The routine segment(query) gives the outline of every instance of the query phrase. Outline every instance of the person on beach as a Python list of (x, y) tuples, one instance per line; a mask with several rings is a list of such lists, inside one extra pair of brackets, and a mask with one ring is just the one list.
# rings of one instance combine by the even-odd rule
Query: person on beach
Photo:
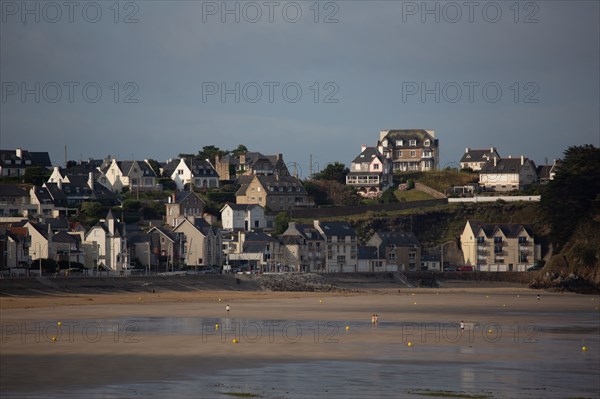
[(226, 306), (226, 310), (229, 315), (230, 310), (230, 306), (228, 303)]
[(375, 324), (378, 324), (378, 316), (379, 315), (375, 314)]
[(376, 323), (376, 319), (375, 314), (372, 314), (372, 318), (371, 321), (372, 319), (372, 324), (375, 324)]
[(539, 301), (541, 297), (540, 298), (540, 294), (537, 294), (537, 300)]
[(462, 322), (461, 320), (460, 325), (461, 333), (464, 332), (465, 325), (463, 320)]

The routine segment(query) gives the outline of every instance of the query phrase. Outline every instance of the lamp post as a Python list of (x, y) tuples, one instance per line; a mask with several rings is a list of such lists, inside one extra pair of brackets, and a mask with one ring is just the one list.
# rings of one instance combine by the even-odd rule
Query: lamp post
[(444, 254), (443, 249), (445, 245), (455, 242), (453, 241), (448, 241), (441, 244), (440, 243), (441, 253), (441, 266), (440, 264), (441, 271), (444, 271)]
[(147, 264), (146, 275), (149, 275), (150, 267), (150, 242), (147, 242), (148, 246), (147, 255), (148, 253), (147, 260)]

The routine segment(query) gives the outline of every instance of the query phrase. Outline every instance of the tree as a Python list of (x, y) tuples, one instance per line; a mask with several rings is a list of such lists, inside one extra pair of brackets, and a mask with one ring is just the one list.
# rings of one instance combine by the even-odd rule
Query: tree
[(285, 212), (281, 212), (276, 216), (275, 223), (275, 229), (274, 233), (277, 235), (281, 234), (287, 230), (290, 219), (287, 213)]
[(316, 206), (325, 205), (329, 205), (333, 203), (329, 198), (326, 185), (321, 181), (316, 181), (311, 180), (303, 182), (304, 188), (310, 198), (314, 201)]
[(23, 177), (23, 182), (36, 185), (41, 185), (50, 177), (50, 173), (43, 168), (39, 166), (31, 166), (26, 168)]
[(541, 212), (550, 227), (550, 239), (558, 248), (566, 243), (580, 221), (589, 217), (591, 212), (598, 203), (600, 190), (600, 149), (590, 145), (568, 147), (564, 154), (564, 159), (558, 166), (554, 177), (543, 190), (540, 203)]
[(395, 195), (395, 189), (393, 188), (388, 188), (383, 192), (381, 197), (380, 200), (382, 203), (392, 203), (399, 202), (399, 201)]
[(242, 155), (248, 152), (248, 148), (244, 145), (243, 144), (239, 144), (237, 148), (231, 151), (231, 154), (237, 158), (241, 155)]
[(161, 177), (161, 167), (159, 162), (153, 159), (148, 159), (148, 162), (147, 162), (154, 171), (155, 172), (157, 177)]
[(344, 185), (346, 181), (346, 176), (349, 172), (349, 169), (343, 164), (339, 162), (335, 162), (327, 165), (324, 170), (314, 175), (313, 178), (315, 180), (327, 180), (336, 181)]
[(214, 166), (215, 162), (215, 157), (217, 156), (222, 157), (228, 153), (227, 151), (224, 151), (213, 145), (207, 145), (209, 146), (204, 146), (202, 150), (197, 153), (199, 154), (195, 157), (198, 159), (206, 160), (207, 158)]

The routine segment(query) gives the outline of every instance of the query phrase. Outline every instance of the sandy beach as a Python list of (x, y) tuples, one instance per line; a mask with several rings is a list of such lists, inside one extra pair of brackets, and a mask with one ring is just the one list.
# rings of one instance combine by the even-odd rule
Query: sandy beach
[[(31, 397), (231, 397), (236, 396), (296, 398), (310, 396), (325, 397), (425, 397), (446, 392), (463, 397), (597, 397), (600, 393), (600, 299), (596, 296), (540, 292), (518, 287), (437, 289), (382, 289), (352, 294), (269, 292), (234, 292), (228, 291), (22, 297), (0, 297), (2, 331), (0, 353), (2, 398)], [(378, 313), (380, 323), (372, 325), (371, 316)], [(462, 320), (466, 330), (458, 328)]]

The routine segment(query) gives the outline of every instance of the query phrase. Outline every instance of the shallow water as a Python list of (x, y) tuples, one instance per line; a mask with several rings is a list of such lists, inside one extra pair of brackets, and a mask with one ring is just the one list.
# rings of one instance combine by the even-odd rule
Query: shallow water
[[(209, 371), (192, 369), (173, 380), (147, 382), (131, 381), (121, 384), (36, 391), (35, 387), (28, 387), (26, 392), (2, 392), (2, 398), (61, 399), (89, 398), (106, 399), (139, 398), (232, 398), (235, 393), (258, 395), (265, 398), (299, 399), (312, 397), (375, 398), (421, 397), (442, 391), (466, 395), (479, 395), (491, 398), (560, 398), (570, 397), (598, 398), (600, 394), (600, 326), (594, 318), (581, 318), (565, 326), (550, 323), (493, 325), (493, 329), (502, 332), (497, 345), (478, 345), (495, 341), (497, 333), (485, 334), (492, 325), (473, 325), (473, 341), (450, 342), (449, 338), (458, 328), (458, 323), (418, 323), (382, 322), (375, 327), (369, 322), (328, 322), (312, 320), (263, 320), (218, 318), (136, 317), (132, 318), (93, 319), (62, 322), (64, 326), (73, 325), (75, 334), (96, 334), (99, 330), (105, 335), (129, 333), (134, 338), (157, 335), (204, 335), (217, 344), (224, 337), (230, 340), (236, 333), (242, 344), (256, 338), (260, 332), (262, 340), (271, 332), (285, 342), (291, 342), (295, 339), (308, 339), (323, 343), (326, 338), (338, 339), (339, 350), (353, 350), (365, 345), (363, 340), (354, 341), (344, 340), (346, 324), (354, 335), (367, 335), (380, 333), (397, 333), (398, 340), (395, 344), (371, 343), (366, 359), (257, 363), (255, 367), (231, 368)], [(406, 341), (410, 335), (417, 345), (407, 349)], [(578, 350), (583, 342), (592, 349), (586, 352)], [(430, 335), (420, 336), (418, 329), (429, 331)], [(432, 345), (439, 338), (443, 345)]]

